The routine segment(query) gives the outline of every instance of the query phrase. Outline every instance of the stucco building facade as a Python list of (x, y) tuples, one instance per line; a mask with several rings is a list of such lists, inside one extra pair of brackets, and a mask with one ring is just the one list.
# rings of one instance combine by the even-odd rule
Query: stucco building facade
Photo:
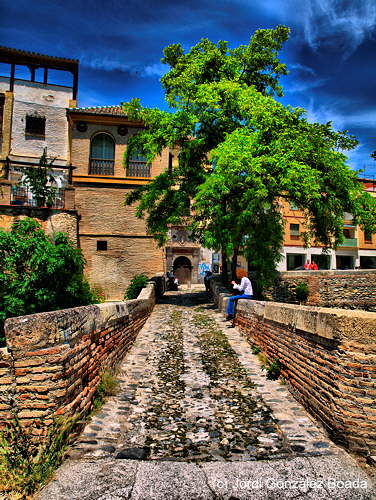
[(90, 108), (71, 108), (67, 110), (70, 135), (71, 162), (75, 167), (71, 182), (75, 190), (75, 206), (80, 218), (79, 223), (79, 244), (83, 251), (87, 264), (86, 270), (89, 281), (103, 291), (107, 299), (121, 299), (127, 286), (134, 275), (143, 272), (149, 276), (166, 271), (164, 249), (158, 248), (152, 237), (146, 233), (145, 223), (135, 216), (135, 206), (125, 207), (124, 202), (125, 195), (138, 186), (146, 184), (153, 177), (168, 167), (169, 156), (167, 150), (149, 166), (145, 159), (139, 156), (132, 161), (128, 169), (123, 168), (123, 159), (129, 137), (138, 132), (143, 125), (139, 122), (129, 121), (120, 106)]

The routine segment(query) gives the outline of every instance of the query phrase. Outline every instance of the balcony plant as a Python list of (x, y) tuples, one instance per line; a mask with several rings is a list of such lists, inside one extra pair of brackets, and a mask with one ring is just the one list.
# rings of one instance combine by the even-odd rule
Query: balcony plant
[(49, 172), (56, 158), (48, 161), (47, 154), (47, 148), (44, 148), (43, 152), (39, 160), (39, 165), (32, 168), (25, 168), (23, 172), (24, 176), (22, 181), (22, 185), (27, 185), (32, 193), (38, 207), (46, 206), (51, 208), (56, 198), (56, 188), (48, 184), (54, 182), (54, 178)]

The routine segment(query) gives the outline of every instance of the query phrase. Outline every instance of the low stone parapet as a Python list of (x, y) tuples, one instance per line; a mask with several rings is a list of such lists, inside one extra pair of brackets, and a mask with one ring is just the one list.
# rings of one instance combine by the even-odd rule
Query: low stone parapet
[(273, 287), (266, 291), (266, 299), (271, 300), (292, 303), (299, 303), (296, 297), (295, 288), (297, 284), (304, 282), (308, 285), (309, 295), (306, 304), (324, 307), (334, 307), (354, 309), (362, 309), (376, 312), (376, 269), (369, 269), (367, 270), (336, 270), (304, 271), (293, 271), (281, 272)]
[[(320, 421), (335, 439), (355, 452), (364, 455), (376, 455), (376, 313), (363, 311), (328, 308), (249, 300), (240, 300), (237, 305), (235, 322), (252, 344), (257, 345), (267, 356), (269, 360), (278, 359), (283, 367), (281, 372), (295, 398), (304, 405), (311, 414)], [(224, 311), (229, 294), (221, 291), (218, 284), (213, 283), (213, 291), (220, 308)]]
[(48, 426), (56, 415), (86, 413), (90, 410), (95, 392), (100, 380), (101, 372), (107, 369), (113, 371), (118, 367), (154, 307), (156, 296), (154, 283), (149, 283), (136, 299), (123, 302), (112, 302), (43, 313), (7, 319), (5, 323), (6, 348), (0, 350), (0, 389), (2, 396), (0, 407), (0, 423), (8, 420), (11, 409), (17, 411), (19, 418), (25, 423), (30, 423), (35, 419)]

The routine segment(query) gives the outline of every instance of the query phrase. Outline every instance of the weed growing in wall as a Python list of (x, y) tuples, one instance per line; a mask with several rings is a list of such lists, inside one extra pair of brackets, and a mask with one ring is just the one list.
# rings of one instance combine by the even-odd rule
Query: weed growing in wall
[(28, 498), (47, 482), (54, 470), (60, 465), (74, 429), (78, 423), (79, 417), (62, 417), (56, 420), (49, 428), (47, 435), (34, 436), (30, 427), (26, 429), (21, 423), (17, 415), (13, 414), (12, 419), (4, 430), (0, 432), (0, 498), (8, 498), (15, 499)]
[(300, 303), (304, 303), (307, 301), (309, 294), (309, 289), (307, 283), (303, 282), (301, 282), (296, 285), (295, 289), (295, 293), (296, 297), (299, 302)]
[(100, 376), (100, 381), (97, 387), (94, 395), (92, 408), (91, 410), (91, 414), (95, 413), (101, 408), (104, 403), (106, 397), (112, 395), (116, 394), (118, 387), (118, 382), (115, 376), (111, 372), (107, 371), (102, 372)]
[(281, 365), (280, 361), (276, 358), (274, 358), (271, 362), (267, 360), (266, 364), (263, 364), (261, 368), (266, 371), (266, 378), (269, 380), (276, 380), (279, 378), (281, 371)]
[(256, 355), (260, 353), (261, 350), (260, 349), (257, 345), (253, 344), (250, 345), (250, 346), (252, 353)]

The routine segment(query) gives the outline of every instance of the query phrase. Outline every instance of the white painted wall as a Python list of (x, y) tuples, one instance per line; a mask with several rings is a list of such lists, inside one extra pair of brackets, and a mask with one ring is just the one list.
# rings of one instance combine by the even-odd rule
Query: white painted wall
[[(15, 80), (14, 91), (14, 102), (12, 128), (11, 155), (15, 160), (17, 156), (21, 158), (38, 159), (46, 146), (49, 157), (57, 157), (56, 163), (65, 164), (68, 158), (68, 124), (66, 116), (66, 109), (69, 105), (69, 101), (72, 97), (72, 88), (21, 80)], [(45, 138), (32, 138), (25, 136), (26, 114), (42, 116), (46, 118), (46, 129)], [(9, 90), (9, 78), (0, 77), (0, 93)]]

